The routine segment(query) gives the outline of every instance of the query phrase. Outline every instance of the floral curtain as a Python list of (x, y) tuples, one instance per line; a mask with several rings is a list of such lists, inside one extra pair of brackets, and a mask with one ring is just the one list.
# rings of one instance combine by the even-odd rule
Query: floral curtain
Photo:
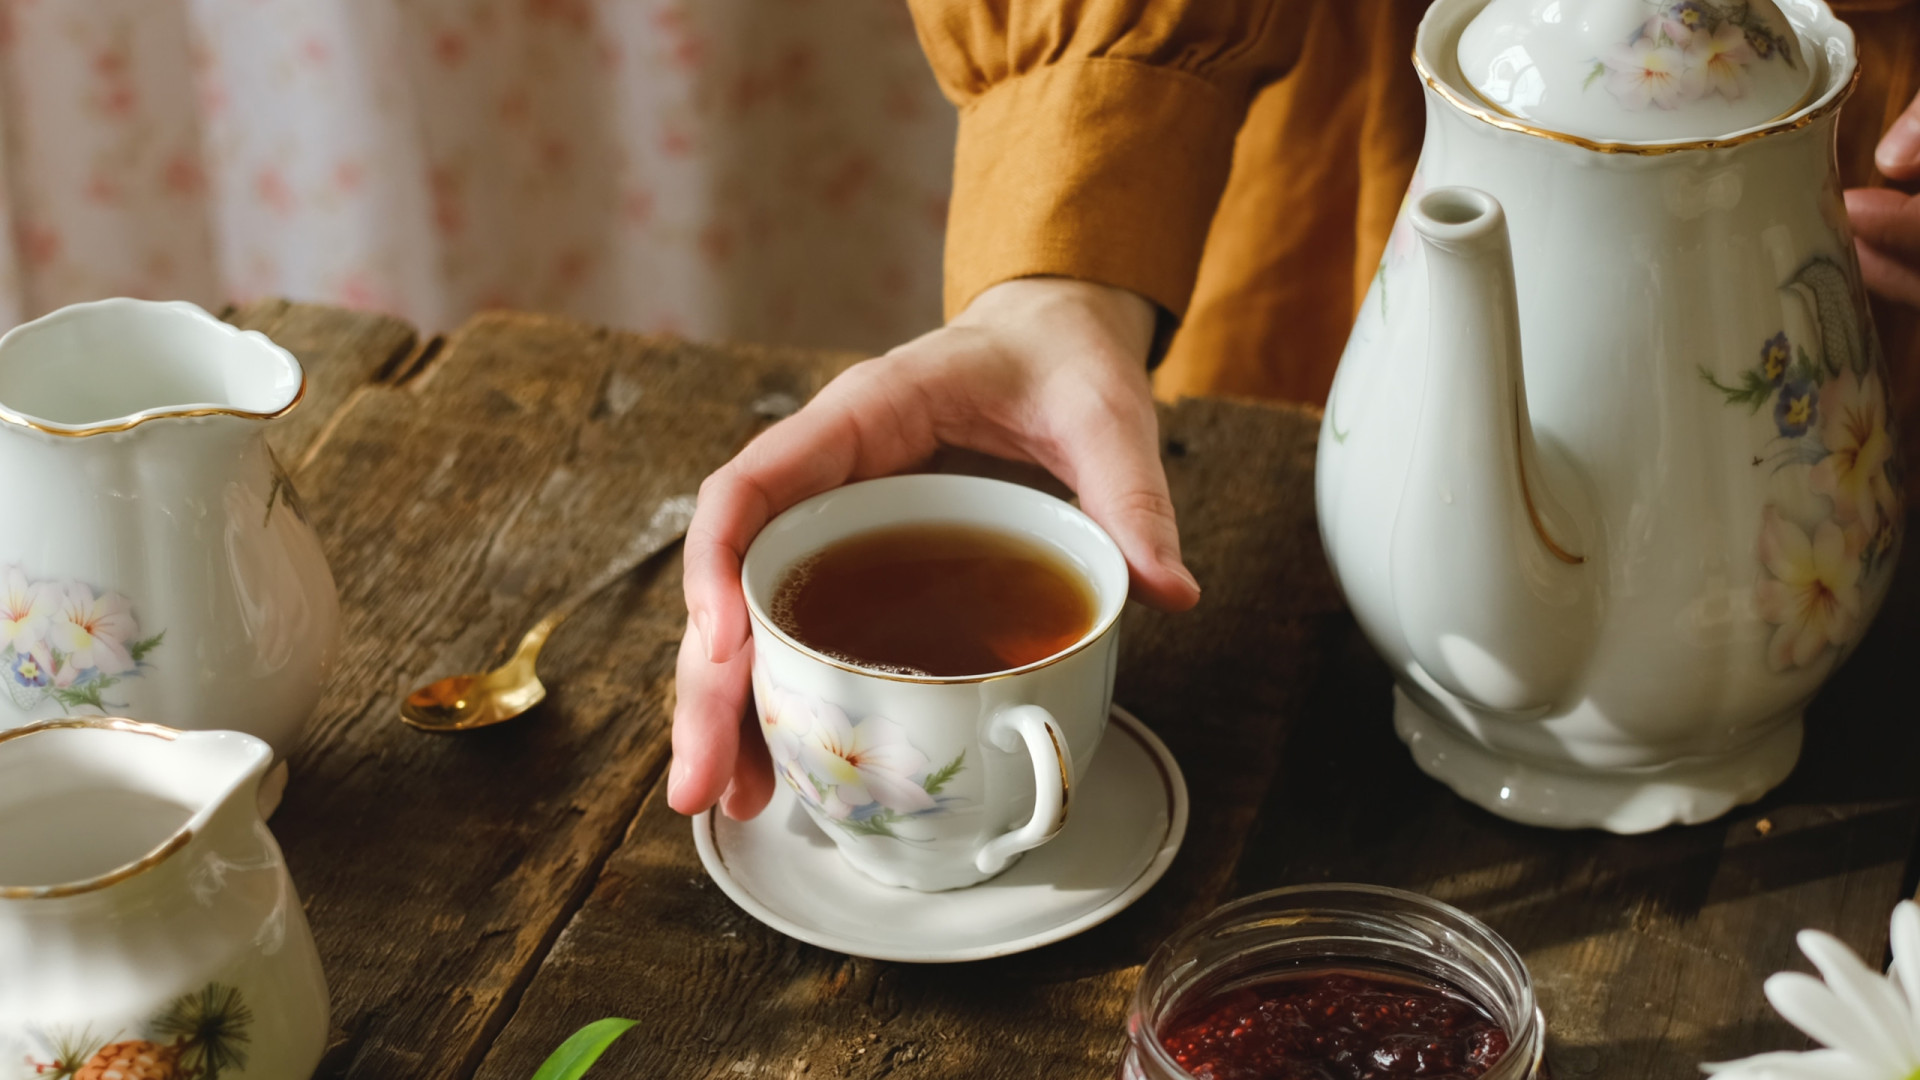
[(12, 243), (0, 243), (0, 324), (8, 325), (70, 302), (112, 294), (191, 299), (210, 306), (272, 294), (393, 312), (429, 329), (446, 329), (480, 307), (505, 306), (567, 313), (596, 322), (703, 337), (881, 349), (938, 323), (940, 255), (955, 120), (931, 78), (900, 0), (0, 0), (0, 208)]

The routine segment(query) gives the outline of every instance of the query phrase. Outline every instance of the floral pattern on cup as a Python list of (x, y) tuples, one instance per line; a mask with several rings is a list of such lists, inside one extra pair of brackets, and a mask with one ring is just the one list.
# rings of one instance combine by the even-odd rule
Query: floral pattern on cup
[(1779, 474), (1790, 470), (1789, 487), (1804, 498), (1769, 500), (1763, 507), (1758, 549), (1761, 571), (1753, 590), (1754, 610), (1773, 629), (1767, 648), (1768, 665), (1778, 672), (1802, 668), (1851, 645), (1863, 631), (1869, 596), (1887, 585), (1904, 518), (1903, 489), (1886, 400), (1883, 363), (1870, 324), (1844, 270), (1822, 258), (1807, 265), (1788, 287), (1806, 297), (1819, 328), (1819, 359), (1781, 332), (1763, 342), (1755, 364), (1729, 385), (1702, 368), (1701, 375), (1732, 405), (1745, 405), (1752, 415), (1768, 414), (1772, 434), (1751, 462)]
[(921, 750), (912, 745), (903, 726), (885, 717), (873, 714), (854, 723), (840, 707), (828, 702), (761, 683), (758, 689), (761, 725), (776, 771), (803, 801), (850, 835), (899, 837), (895, 827), (906, 821), (947, 812), (956, 800), (941, 793), (964, 769), (964, 752), (937, 768)]
[(146, 666), (146, 657), (163, 642), (165, 632), (144, 638), (128, 597), (73, 580), (35, 581), (20, 566), (0, 570), (0, 682), (14, 707), (26, 713), (51, 698), (66, 712), (87, 708), (104, 713), (123, 706), (106, 699), (107, 690), (128, 678), (139, 677)]
[(1778, 58), (1793, 67), (1794, 59), (1788, 44), (1776, 31), (1754, 16), (1746, 0), (1683, 0), (1659, 3), (1629, 41), (1614, 48), (1597, 61), (1585, 85), (1602, 82), (1615, 99), (1631, 110), (1653, 107), (1669, 109), (1716, 94), (1730, 101), (1742, 98), (1750, 87), (1750, 66)]
[(238, 988), (211, 982), (199, 990), (182, 995), (133, 1031), (118, 1029), (99, 1035), (92, 1029), (48, 1031), (41, 1036), (42, 1051), (27, 1054), (25, 1077), (83, 1080), (217, 1080), (224, 1075), (245, 1074), (253, 1015)]

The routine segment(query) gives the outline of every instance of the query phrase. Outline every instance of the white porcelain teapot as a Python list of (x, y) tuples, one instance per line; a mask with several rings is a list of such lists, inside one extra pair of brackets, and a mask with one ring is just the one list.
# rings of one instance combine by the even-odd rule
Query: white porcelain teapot
[(323, 553), (283, 470), (265, 443), (263, 427), (295, 407), (306, 386), (299, 362), (262, 335), (228, 326), (191, 304), (115, 299), (67, 307), (0, 336), (0, 672), (0, 730), (39, 719), (111, 713), (185, 729), (238, 729), (264, 738), (283, 756), (316, 702), (334, 661), (339, 623), (337, 596)]
[(237, 732), (186, 732), (115, 718), (53, 720), (0, 732), (0, 1080), (40, 1077), (304, 1080), (321, 1060), (329, 1030), (329, 998), (313, 940), (278, 846), (256, 809), (256, 792), (273, 756), (266, 743)]
[(1833, 154), (1837, 113), (1856, 77), (1852, 32), (1816, 0), (1437, 0), (1421, 26), (1414, 59), (1427, 84), (1428, 134), (1412, 190), (1336, 375), (1320, 435), (1316, 494), (1325, 548), (1359, 623), (1396, 675), (1395, 727), (1422, 767), (1474, 802), (1520, 822), (1632, 832), (1709, 819), (1774, 787), (1797, 761), (1806, 704), (1862, 636), (1888, 589), (1905, 519), (1883, 362), (1860, 283)]

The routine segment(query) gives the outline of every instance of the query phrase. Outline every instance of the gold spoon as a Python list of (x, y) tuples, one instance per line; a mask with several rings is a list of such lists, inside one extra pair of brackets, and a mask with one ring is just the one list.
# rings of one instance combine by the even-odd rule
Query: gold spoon
[(567, 597), (524, 635), (513, 655), (504, 664), (488, 672), (447, 677), (414, 690), (400, 705), (401, 720), (417, 729), (437, 733), (460, 732), (497, 724), (516, 718), (544, 700), (547, 692), (536, 672), (538, 655), (556, 628), (591, 599), (684, 537), (694, 511), (694, 496), (680, 494), (662, 502), (647, 525), (613, 565)]

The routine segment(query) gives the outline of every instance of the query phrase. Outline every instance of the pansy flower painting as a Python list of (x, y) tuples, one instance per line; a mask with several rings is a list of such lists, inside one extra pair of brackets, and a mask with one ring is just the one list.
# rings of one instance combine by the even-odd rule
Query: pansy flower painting
[(1752, 589), (1752, 611), (1769, 628), (1766, 660), (1774, 671), (1804, 669), (1845, 653), (1864, 628), (1872, 603), (1887, 587), (1904, 517), (1901, 483), (1885, 393), (1884, 366), (1863, 301), (1845, 271), (1831, 260), (1815, 259), (1802, 269), (1785, 289), (1803, 299), (1815, 329), (1813, 351), (1781, 331), (1762, 343), (1755, 363), (1730, 382), (1702, 369), (1702, 377), (1732, 405), (1744, 405), (1754, 417), (1767, 416), (1767, 436), (1751, 464), (1767, 469), (1775, 490), (1793, 497), (1770, 499), (1764, 506), (1755, 549), (1761, 569)]
[(756, 677), (761, 726), (777, 774), (808, 806), (849, 835), (900, 837), (896, 827), (909, 820), (946, 812), (955, 800), (942, 792), (964, 770), (964, 753), (938, 766), (911, 742), (904, 727), (878, 714), (854, 722), (840, 706), (776, 687)]
[(1633, 110), (1678, 108), (1689, 102), (1715, 96), (1731, 101), (1743, 98), (1750, 88), (1752, 66), (1773, 61), (1794, 65), (1792, 52), (1778, 32), (1753, 14), (1748, 0), (1665, 0), (1650, 5), (1651, 11), (1630, 37), (1596, 60), (1586, 86), (1602, 85), (1622, 105)]
[(147, 656), (163, 642), (165, 632), (144, 636), (128, 597), (72, 580), (34, 580), (22, 566), (0, 568), (0, 685), (5, 685), (5, 698), (19, 713), (29, 713), (51, 700), (65, 712), (90, 711), (103, 713), (123, 706), (111, 700), (110, 690), (124, 680), (140, 676), (147, 666)]

